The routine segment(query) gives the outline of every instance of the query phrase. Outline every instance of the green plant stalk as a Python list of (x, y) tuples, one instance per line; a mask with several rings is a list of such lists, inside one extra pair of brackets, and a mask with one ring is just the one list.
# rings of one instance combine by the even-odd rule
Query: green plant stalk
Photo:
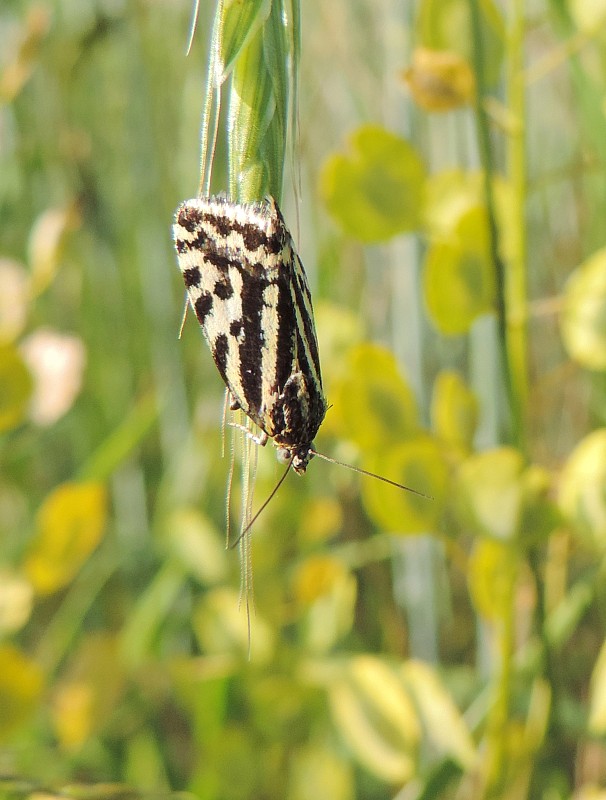
[(484, 98), (487, 93), (485, 85), (483, 68), (484, 60), (480, 17), (479, 0), (470, 0), (470, 12), (474, 45), (473, 52), (473, 64), (476, 81), (476, 121), (479, 153), (484, 175), (484, 193), (488, 224), (489, 250), (495, 273), (495, 298), (501, 366), (507, 398), (508, 424), (508, 435), (504, 437), (509, 443), (517, 443), (520, 438), (521, 424), (521, 407), (512, 377), (508, 335), (507, 302), (505, 265), (500, 255), (493, 184), (495, 173), (490, 138), (489, 122), (484, 106)]
[(113, 541), (107, 539), (90, 558), (77, 576), (70, 584), (64, 598), (50, 621), (46, 626), (44, 632), (37, 645), (35, 653), (36, 660), (43, 668), (49, 682), (70, 650), (75, 648), (75, 642), (82, 628), (85, 616), (112, 575), (119, 568), (120, 558)]
[(235, 61), (229, 89), (228, 146), (229, 187), (231, 196), (239, 202), (250, 202), (270, 195), (280, 201), (281, 197), (288, 136), (292, 129), (292, 105), (296, 98), (299, 26), (298, 0), (272, 0), (268, 16), (242, 49)]
[(515, 589), (518, 572), (517, 558), (512, 553), (512, 563), (507, 575), (508, 581), (502, 600), (503, 613), (498, 634), (499, 672), (487, 721), (486, 734), (487, 743), (484, 794), (484, 798), (497, 798), (506, 794), (504, 785), (507, 777), (507, 728), (510, 715), (510, 705), (513, 669), (513, 658), (515, 642)]
[(145, 437), (156, 422), (158, 415), (158, 406), (162, 401), (150, 393), (140, 397), (135, 405), (128, 413), (122, 422), (102, 443), (98, 448), (80, 468), (75, 475), (77, 480), (86, 480), (107, 481), (114, 471), (126, 460)]
[[(202, 130), (201, 187), (210, 186), (210, 174), (220, 116), (221, 84), (228, 78), (226, 130), (229, 198), (238, 203), (249, 203), (261, 200), (269, 195), (281, 204), (283, 179), (289, 135), (295, 131), (298, 72), (300, 19), (299, 0), (251, 0), (247, 3), (218, 0), (210, 62)], [(240, 436), (242, 461), (242, 521), (252, 518), (252, 500), (258, 448), (252, 447), (250, 438)], [(250, 607), (252, 600), (252, 568), (249, 536), (243, 531), (238, 540), (241, 566), (241, 594), (247, 611), (249, 651), (251, 642)], [(216, 92), (214, 102), (209, 99), (210, 91)], [(231, 470), (227, 504), (231, 492)]]
[[(515, 249), (517, 261), (514, 267), (514, 280), (509, 283), (504, 263), (500, 255), (493, 188), (494, 168), (488, 119), (484, 107), (484, 98), (487, 93), (484, 78), (484, 58), (479, 4), (480, 0), (470, 0), (470, 12), (474, 45), (473, 56), (477, 90), (476, 95), (476, 119), (479, 151), (484, 173), (484, 189), (488, 223), (490, 253), (495, 272), (496, 306), (502, 374), (507, 395), (510, 429), (508, 439), (518, 446), (522, 446), (523, 434), (522, 416), (523, 399), (527, 394), (526, 376), (524, 219), (525, 179), (525, 161), (523, 127), (510, 143), (509, 155), (519, 213), (517, 221), (519, 240)], [(500, 794), (507, 779), (507, 758), (505, 733), (510, 715), (515, 625), (514, 600), (517, 568), (512, 568), (504, 601), (499, 640), (499, 672), (494, 688), (494, 694), (487, 724), (487, 750), (484, 797), (491, 798)], [(521, 69), (523, 40), (523, 2), (515, 0), (510, 34), (508, 59), (511, 71), (508, 77), (513, 80), (510, 90), (510, 100), (522, 123), (524, 111), (524, 95), (523, 74)]]
[(524, 0), (513, 0), (507, 47), (507, 60), (508, 68), (507, 81), (509, 110), (516, 122), (507, 139), (507, 154), (509, 177), (513, 189), (515, 222), (511, 231), (516, 240), (511, 243), (511, 253), (508, 263), (508, 272), (505, 284), (506, 340), (509, 373), (515, 411), (514, 417), (516, 422), (516, 444), (524, 452), (526, 448), (525, 421), (529, 395), (527, 325), (528, 313), (527, 290), (527, 245), (525, 211), (526, 207), (527, 173), (525, 126), (526, 115), (525, 100), (526, 82), (524, 66), (524, 35), (525, 31)]

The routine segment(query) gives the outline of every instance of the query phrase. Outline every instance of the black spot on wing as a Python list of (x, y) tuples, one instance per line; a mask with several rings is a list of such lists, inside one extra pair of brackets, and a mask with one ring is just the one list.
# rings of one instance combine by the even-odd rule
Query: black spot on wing
[(197, 318), (200, 324), (203, 325), (207, 316), (213, 308), (213, 296), (208, 292), (203, 292), (194, 302), (194, 307)]
[[(219, 214), (208, 212), (203, 214), (204, 222), (212, 226), (222, 238), (226, 238), (231, 231), (235, 229), (234, 221), (230, 217), (228, 213), (224, 214)], [(226, 211), (229, 211), (229, 205), (226, 205)]]
[(192, 241), (188, 243), (189, 250), (201, 251), (205, 252), (208, 248), (210, 244), (211, 247), (213, 245), (204, 229), (200, 228), (196, 233), (195, 237)]
[(185, 239), (177, 238), (175, 244), (178, 254), (186, 253), (192, 251), (197, 251), (204, 252), (207, 246), (208, 238), (205, 232), (201, 229), (194, 229), (195, 235), (193, 239)]
[(259, 247), (263, 247), (267, 253), (279, 254), (289, 234), (280, 215), (278, 227), (268, 235), (261, 225), (251, 222), (242, 223), (234, 220), (229, 212), (231, 207), (226, 204), (226, 214), (220, 214), (207, 212), (201, 215), (205, 223), (213, 227), (220, 238), (225, 239), (233, 232), (241, 234), (245, 250), (252, 252), (256, 251)]
[(251, 251), (256, 251), (259, 247), (263, 247), (268, 253), (278, 253), (282, 247), (283, 237), (283, 232), (278, 230), (269, 236), (262, 229), (255, 225), (250, 224), (239, 226), (238, 230), (242, 235), (245, 248)]
[(258, 247), (265, 244), (267, 240), (267, 235), (257, 225), (251, 224), (245, 224), (247, 225), (238, 226), (238, 232), (242, 235), (244, 246), (248, 251), (254, 251), (258, 249)]
[(198, 229), (201, 224), (203, 215), (199, 208), (185, 203), (177, 209), (176, 223), (190, 233), (192, 233)]
[(239, 259), (230, 258), (230, 256), (216, 251), (209, 251), (204, 253), (204, 260), (214, 266), (222, 272), (227, 273), (229, 269), (234, 267), (238, 268), (240, 265)]
[(199, 287), (201, 278), (200, 270), (196, 267), (192, 267), (183, 271), (183, 277), (185, 284), (187, 288), (194, 287)]
[(228, 337), (224, 334), (220, 334), (215, 340), (213, 348), (213, 356), (217, 367), (223, 379), (227, 382), (226, 371), (227, 357), (229, 348)]
[(243, 329), (243, 325), (241, 320), (233, 320), (230, 324), (230, 334), (236, 338), (239, 337)]
[(234, 292), (232, 284), (227, 274), (225, 274), (222, 279), (216, 282), (214, 288), (214, 292), (217, 297), (222, 300), (226, 300), (233, 296)]

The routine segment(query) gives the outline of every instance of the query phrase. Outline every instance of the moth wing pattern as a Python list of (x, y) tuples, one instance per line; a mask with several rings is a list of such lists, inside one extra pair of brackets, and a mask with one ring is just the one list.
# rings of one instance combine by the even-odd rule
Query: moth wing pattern
[(178, 259), (192, 307), (199, 321), (217, 367), (234, 401), (267, 436), (290, 454), (294, 469), (303, 473), (310, 457), (311, 444), (324, 417), (327, 407), (323, 392), (311, 297), (305, 273), (279, 209), (272, 198), (253, 204), (235, 204), (222, 197), (188, 199), (178, 207), (173, 230)]

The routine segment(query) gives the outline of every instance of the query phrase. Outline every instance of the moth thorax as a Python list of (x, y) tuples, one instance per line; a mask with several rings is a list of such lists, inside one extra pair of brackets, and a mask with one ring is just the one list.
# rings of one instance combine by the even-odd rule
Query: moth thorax
[(308, 444), (293, 448), (279, 447), (277, 450), (277, 457), (280, 462), (284, 464), (291, 463), (293, 470), (299, 474), (304, 474), (309, 462), (314, 455), (313, 449), (313, 444)]

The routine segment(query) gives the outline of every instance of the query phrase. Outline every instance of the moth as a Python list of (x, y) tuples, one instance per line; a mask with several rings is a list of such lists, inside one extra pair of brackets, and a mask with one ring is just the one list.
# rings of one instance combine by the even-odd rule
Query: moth
[(231, 410), (241, 409), (262, 431), (257, 440), (262, 445), (272, 438), (280, 459), (302, 475), (314, 453), (313, 440), (326, 414), (327, 404), (323, 391), (311, 296), (304, 268), (277, 204), (273, 198), (249, 204), (236, 204), (220, 196), (187, 200), (177, 209), (173, 231), (178, 258), (191, 306), (200, 324), (218, 370), (229, 391)]
[(187, 200), (177, 208), (173, 230), (175, 245), (190, 304), (200, 324), (218, 370), (229, 392), (231, 410), (241, 409), (258, 427), (261, 433), (255, 440), (263, 446), (272, 438), (280, 460), (289, 466), (265, 503), (245, 528), (246, 532), (278, 488), (291, 468), (299, 474), (304, 474), (310, 460), (315, 456), (422, 496), (426, 495), (387, 478), (336, 460), (316, 451), (313, 442), (325, 416), (328, 406), (323, 390), (311, 295), (303, 266), (276, 201), (271, 197), (255, 203), (234, 203), (221, 195)]

